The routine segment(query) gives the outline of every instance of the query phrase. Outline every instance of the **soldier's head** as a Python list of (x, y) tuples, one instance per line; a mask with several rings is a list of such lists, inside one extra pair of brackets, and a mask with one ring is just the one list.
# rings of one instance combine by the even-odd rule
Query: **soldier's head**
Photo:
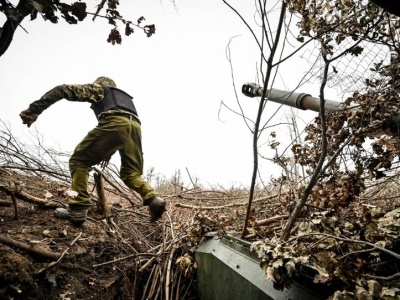
[(116, 85), (115, 82), (111, 79), (107, 77), (101, 76), (102, 77), (98, 77), (94, 82), (95, 83), (111, 87), (114, 87), (115, 89)]

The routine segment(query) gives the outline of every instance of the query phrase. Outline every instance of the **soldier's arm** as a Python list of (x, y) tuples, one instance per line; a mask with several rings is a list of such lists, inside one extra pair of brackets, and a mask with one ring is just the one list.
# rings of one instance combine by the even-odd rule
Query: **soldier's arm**
[(32, 113), (39, 115), (46, 109), (58, 101), (62, 99), (66, 99), (70, 101), (74, 101), (87, 102), (93, 103), (101, 101), (104, 97), (104, 91), (101, 85), (97, 84), (90, 84), (76, 85), (64, 84), (55, 87), (42, 96), (39, 100), (35, 101), (30, 104), (29, 109)]

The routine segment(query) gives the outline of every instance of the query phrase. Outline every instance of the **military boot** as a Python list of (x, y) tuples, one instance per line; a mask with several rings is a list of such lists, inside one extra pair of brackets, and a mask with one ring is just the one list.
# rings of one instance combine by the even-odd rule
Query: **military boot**
[(147, 201), (146, 201), (145, 205), (148, 205), (151, 218), (151, 222), (154, 222), (161, 218), (161, 217), (165, 210), (166, 202), (166, 201), (161, 198), (157, 196), (153, 198)]
[(69, 220), (72, 223), (76, 225), (80, 225), (84, 223), (86, 220), (87, 215), (88, 211), (88, 208), (84, 207), (72, 207), (74, 208), (69, 207), (68, 209), (62, 208), (57, 208), (54, 212), (54, 213), (57, 218)]

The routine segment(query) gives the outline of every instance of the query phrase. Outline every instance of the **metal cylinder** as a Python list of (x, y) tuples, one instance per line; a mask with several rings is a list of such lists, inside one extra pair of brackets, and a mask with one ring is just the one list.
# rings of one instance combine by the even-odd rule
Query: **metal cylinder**
[[(267, 90), (266, 96), (268, 100), (273, 102), (303, 110), (311, 110), (316, 112), (320, 112), (320, 98), (312, 97), (311, 95), (303, 93), (298, 93), (276, 89)], [(242, 86), (242, 91), (246, 96), (253, 97), (261, 97), (263, 94), (263, 88), (255, 83), (247, 83)], [(393, 132), (400, 135), (400, 112), (396, 112), (389, 120), (387, 120), (383, 126), (383, 128), (389, 128)], [(329, 112), (339, 110), (341, 102), (325, 99), (325, 110)], [(346, 109), (354, 110), (358, 109), (359, 105), (352, 105)]]
[[(304, 110), (310, 110), (314, 111), (319, 112), (320, 108), (320, 99), (304, 93), (298, 93), (285, 91), (277, 89), (270, 89), (267, 94), (268, 100), (274, 102)], [(340, 102), (335, 101), (326, 99), (325, 102), (325, 110), (334, 110), (339, 109)]]

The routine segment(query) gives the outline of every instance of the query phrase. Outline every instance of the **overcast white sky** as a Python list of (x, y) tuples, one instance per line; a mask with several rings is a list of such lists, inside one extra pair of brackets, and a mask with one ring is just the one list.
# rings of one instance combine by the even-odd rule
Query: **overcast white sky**
[[(93, 23), (90, 16), (80, 25), (68, 25), (62, 20), (56, 25), (43, 21), (40, 16), (34, 21), (25, 20), (22, 25), (27, 32), (19, 28), (9, 49), (0, 59), (0, 86), (1, 100), (0, 119), (10, 123), (14, 135), (23, 137), (35, 129), (43, 135), (47, 144), (60, 146), (63, 151), (71, 153), (76, 145), (97, 122), (87, 103), (76, 103), (63, 100), (51, 107), (40, 116), (32, 130), (22, 125), (18, 113), (54, 86), (65, 83), (92, 83), (99, 75), (113, 78), (119, 87), (133, 96), (142, 122), (143, 149), (145, 161), (144, 174), (150, 167), (169, 178), (177, 170), (181, 170), (188, 184), (186, 169), (203, 184), (213, 186), (220, 184), (226, 187), (242, 184), (246, 187), (250, 186), (253, 163), (251, 134), (241, 118), (225, 109), (220, 112), (221, 100), (236, 109), (236, 100), (232, 82), (230, 66), (226, 56), (226, 48), (231, 38), (231, 56), (235, 73), (235, 82), (239, 90), (243, 83), (255, 80), (259, 53), (256, 45), (248, 30), (239, 18), (222, 1), (208, 0), (176, 0), (178, 12), (169, 1), (149, 0), (121, 1), (120, 12), (128, 20), (135, 20), (141, 16), (145, 16), (147, 23), (156, 25), (156, 34), (148, 39), (139, 29), (130, 37), (123, 37), (122, 45), (113, 46), (106, 42), (110, 28), (105, 20), (99, 18)], [(230, 3), (252, 21), (254, 10), (253, 3), (241, 0), (230, 1)], [(246, 113), (255, 120), (258, 105), (257, 100), (245, 97), (238, 91), (240, 100), (246, 108)], [(298, 81), (291, 78), (297, 73), (301, 74), (301, 68), (291, 64), (286, 78), (281, 78), (287, 88), (294, 88)], [(274, 174), (274, 170), (269, 162), (262, 162), (261, 167), (266, 177)], [(94, 11), (93, 2), (88, 0), (88, 11)], [(318, 90), (318, 86), (313, 90), (306, 90), (315, 96)], [(119, 156), (115, 155), (112, 162), (119, 161)]]

